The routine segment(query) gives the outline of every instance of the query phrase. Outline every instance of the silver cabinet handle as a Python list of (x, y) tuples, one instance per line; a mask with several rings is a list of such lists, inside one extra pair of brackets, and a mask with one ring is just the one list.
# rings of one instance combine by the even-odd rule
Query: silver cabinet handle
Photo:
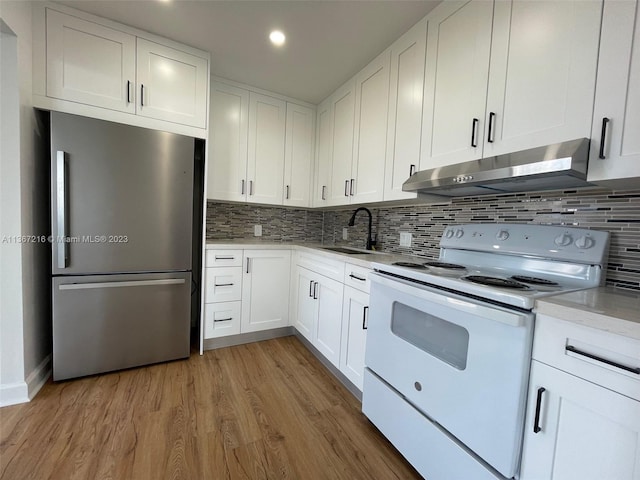
[(130, 94), (131, 90), (131, 83), (128, 79), (127, 84), (127, 104), (131, 103), (131, 98)]
[(253, 182), (254, 184), (253, 180), (250, 180), (249, 183), (249, 195), (253, 195)]
[(313, 287), (314, 281), (312, 280), (310, 281), (309, 292), (309, 297), (312, 298), (313, 298)]
[(357, 280), (362, 281), (366, 281), (366, 279), (364, 278), (362, 278), (353, 274), (352, 272), (349, 276), (349, 277), (354, 279)]
[(214, 284), (215, 287), (221, 287), (232, 286), (235, 284), (233, 283), (226, 283), (224, 284)]
[(245, 193), (245, 181), (243, 178), (241, 181), (241, 195), (244, 195)]
[(212, 320), (215, 322), (224, 322), (233, 320), (233, 317), (227, 317), (229, 318), (217, 319)]
[(416, 171), (416, 166), (415, 164), (411, 164), (410, 167), (410, 171), (409, 176), (412, 176)]
[(350, 196), (353, 196), (354, 194), (354, 189), (355, 179), (351, 179), (350, 182), (350, 187), (349, 192), (350, 190)]
[(287, 199), (288, 201), (290, 194), (290, 186), (288, 185), (286, 185), (286, 194), (285, 199)]
[(215, 256), (215, 260), (234, 260), (235, 257), (231, 256)]
[(367, 330), (368, 328), (368, 312), (369, 308), (368, 306), (364, 306), (363, 311), (363, 317), (362, 328), (363, 330)]
[(102, 282), (86, 283), (77, 283), (63, 284), (59, 285), (59, 290), (72, 290), (93, 289), (106, 288), (129, 287), (151, 286), (164, 285), (177, 285), (186, 283), (184, 278), (180, 278), (178, 279), (167, 279), (151, 280), (129, 281)]
[(67, 165), (65, 151), (57, 151), (56, 180), (56, 200), (57, 206), (56, 210), (57, 222), (57, 266), (62, 269), (68, 267), (68, 248), (66, 222), (66, 209), (67, 205), (66, 198), (66, 173)]
[(250, 272), (250, 260), (252, 260), (248, 257), (247, 259), (246, 272), (248, 275)]
[(326, 200), (325, 191), (326, 193), (326, 187), (324, 184), (322, 187), (321, 199), (324, 200)]
[(345, 180), (345, 189), (344, 193), (347, 198), (349, 195), (349, 180)]
[(314, 282), (313, 285), (313, 297), (314, 299), (318, 299), (318, 282)]
[(144, 106), (144, 86), (145, 85), (141, 84), (141, 96), (140, 100), (141, 106)]

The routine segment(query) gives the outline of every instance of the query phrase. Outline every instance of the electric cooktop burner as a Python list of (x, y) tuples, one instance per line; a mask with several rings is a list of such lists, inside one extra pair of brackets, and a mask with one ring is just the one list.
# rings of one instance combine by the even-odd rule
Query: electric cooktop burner
[(523, 276), (519, 275), (515, 275), (510, 277), (510, 279), (515, 281), (533, 285), (550, 286), (560, 286), (557, 282), (535, 277)]
[(400, 261), (402, 262), (397, 262), (393, 263), (393, 265), (398, 266), (412, 268), (419, 269), (423, 269), (427, 268), (424, 265), (416, 263), (410, 262), (404, 262)]
[(467, 267), (460, 265), (450, 263), (435, 261), (431, 261), (433, 262), (426, 262), (424, 265), (431, 267), (432, 267), (455, 270), (463, 270)]
[(514, 280), (495, 277), (484, 276), (478, 275), (470, 275), (463, 278), (472, 282), (484, 285), (509, 288), (521, 290), (526, 290), (530, 288), (526, 285)]

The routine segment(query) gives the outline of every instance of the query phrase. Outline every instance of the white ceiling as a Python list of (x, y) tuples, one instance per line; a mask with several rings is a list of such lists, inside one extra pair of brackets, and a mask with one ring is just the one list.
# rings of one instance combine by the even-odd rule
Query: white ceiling
[[(316, 104), (325, 98), (431, 10), (440, 0), (266, 0), (256, 1), (234, 0), (138, 0), (134, 1), (112, 0), (73, 0), (59, 3), (120, 22), (210, 52), (212, 74)], [(287, 37), (287, 43), (280, 49), (273, 47), (267, 38), (270, 31), (276, 28), (283, 30)]]

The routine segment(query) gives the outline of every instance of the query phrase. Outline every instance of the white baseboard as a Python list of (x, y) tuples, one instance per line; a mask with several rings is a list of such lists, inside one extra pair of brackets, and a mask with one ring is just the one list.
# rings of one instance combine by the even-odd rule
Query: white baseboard
[(28, 390), (26, 382), (18, 382), (16, 383), (0, 385), (0, 407), (2, 407), (22, 403), (29, 402)]
[(28, 397), (29, 401), (35, 397), (35, 396), (50, 377), (52, 372), (51, 367), (51, 355), (48, 355), (28, 376), (26, 380), (28, 391)]
[(19, 382), (8, 384), (0, 385), (0, 407), (29, 402), (38, 392), (47, 381), (51, 374), (51, 355), (48, 355), (28, 376), (24, 382)]

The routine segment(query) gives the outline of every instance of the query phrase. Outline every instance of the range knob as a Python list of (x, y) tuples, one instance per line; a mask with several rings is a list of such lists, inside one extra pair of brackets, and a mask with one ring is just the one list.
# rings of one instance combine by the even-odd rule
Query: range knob
[(567, 233), (564, 233), (556, 237), (554, 241), (556, 245), (561, 246), (566, 246), (571, 244), (573, 240), (573, 239), (571, 235)]
[(454, 230), (452, 229), (448, 229), (445, 233), (445, 237), (448, 238), (452, 238), (454, 234)]
[(496, 234), (496, 238), (501, 241), (504, 241), (508, 239), (509, 237), (509, 232), (506, 230), (501, 230)]
[(592, 237), (587, 236), (583, 236), (583, 237), (578, 238), (575, 243), (576, 247), (580, 249), (587, 249), (592, 247), (595, 243), (595, 242)]
[(456, 238), (460, 238), (463, 237), (464, 233), (465, 232), (461, 229), (457, 229), (455, 232), (455, 234)]

